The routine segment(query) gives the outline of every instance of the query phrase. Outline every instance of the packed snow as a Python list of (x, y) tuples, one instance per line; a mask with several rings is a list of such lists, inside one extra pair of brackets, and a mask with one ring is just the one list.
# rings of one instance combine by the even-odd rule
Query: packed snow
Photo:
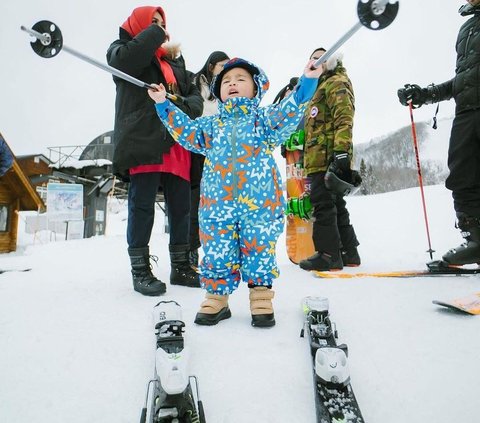
[[(315, 423), (312, 370), (307, 340), (299, 337), (303, 321), (300, 303), (304, 295), (329, 297), (332, 320), (336, 321), (340, 342), (348, 343), (351, 382), (367, 423), (477, 422), (480, 317), (456, 313), (432, 304), (432, 299), (453, 299), (480, 290), (479, 276), (402, 279), (370, 278), (321, 280), (293, 265), (286, 256), (284, 237), (280, 239), (277, 249), (281, 275), (276, 282), (274, 303), (277, 325), (271, 329), (251, 328), (247, 288), (243, 285), (230, 299), (233, 317), (213, 327), (196, 326), (193, 321), (204, 293), (199, 289), (168, 286), (167, 294), (159, 298), (145, 297), (133, 291), (125, 240), (126, 212), (125, 204), (111, 202), (106, 235), (87, 239), (64, 241), (64, 235), (51, 233), (25, 234), (24, 214), (21, 219), (18, 251), (0, 256), (0, 269), (32, 268), (27, 272), (9, 272), (0, 275), (0, 423), (87, 423), (139, 422), (148, 380), (152, 377), (154, 364), (154, 335), (151, 309), (161, 299), (178, 301), (183, 306), (190, 371), (198, 377), (208, 423), (292, 422)], [(348, 198), (349, 209), (361, 243), (362, 266), (356, 271), (375, 271), (425, 268), (428, 246), (419, 190), (415, 188), (381, 195)], [(462, 241), (454, 226), (454, 216), (450, 194), (442, 185), (425, 188), (434, 259)], [(168, 237), (164, 232), (162, 211), (158, 210), (150, 251), (160, 258), (154, 272), (166, 282), (169, 276)]]

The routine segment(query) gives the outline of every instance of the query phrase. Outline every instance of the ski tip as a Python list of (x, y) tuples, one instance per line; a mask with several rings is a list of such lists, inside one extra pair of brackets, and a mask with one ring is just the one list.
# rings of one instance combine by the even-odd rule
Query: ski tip
[(328, 312), (329, 308), (329, 302), (328, 298), (324, 297), (316, 296), (307, 296), (302, 299), (302, 309), (304, 314), (307, 315), (311, 311), (319, 311)]
[(443, 301), (439, 300), (433, 300), (432, 303), (458, 312), (465, 313), (471, 315), (480, 315), (480, 292), (478, 292), (461, 298), (457, 298), (452, 300)]

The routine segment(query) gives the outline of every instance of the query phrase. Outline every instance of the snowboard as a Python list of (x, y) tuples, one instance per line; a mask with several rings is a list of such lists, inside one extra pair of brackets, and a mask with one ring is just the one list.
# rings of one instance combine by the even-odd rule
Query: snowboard
[(480, 315), (480, 292), (478, 292), (467, 296), (451, 300), (444, 301), (436, 300), (432, 300), (433, 304), (439, 305), (447, 308), (466, 313), (472, 315)]
[(480, 267), (472, 268), (457, 266), (452, 266), (441, 260), (438, 260), (427, 263), (427, 269), (419, 270), (404, 270), (369, 272), (349, 272), (345, 271), (335, 272), (313, 271), (314, 276), (323, 279), (343, 279), (369, 277), (384, 278), (403, 278), (424, 277), (457, 276), (464, 276), (480, 274)]
[(313, 225), (311, 214), (312, 209), (309, 196), (310, 190), (310, 179), (305, 176), (303, 162), (304, 150), (304, 131), (301, 129), (292, 134), (285, 144), (286, 156), (286, 182), (287, 204), (286, 248), (289, 259), (296, 264), (314, 254), (315, 250), (312, 239)]

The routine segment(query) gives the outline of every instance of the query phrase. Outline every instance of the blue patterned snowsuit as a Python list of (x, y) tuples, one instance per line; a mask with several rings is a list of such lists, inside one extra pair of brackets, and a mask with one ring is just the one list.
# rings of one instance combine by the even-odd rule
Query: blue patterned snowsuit
[(294, 132), (316, 87), (317, 79), (301, 78), (301, 83), (292, 95), (278, 104), (265, 107), (258, 107), (261, 99), (268, 88), (268, 79), (260, 68), (258, 75), (253, 76), (258, 89), (255, 98), (237, 97), (219, 103), (219, 115), (203, 117), (192, 120), (172, 103), (168, 101), (156, 105), (158, 115), (175, 140), (187, 149), (206, 156), (201, 184), (201, 192), (199, 214), (200, 238), (205, 255), (200, 266), (202, 287), (209, 292), (222, 295), (232, 293), (239, 285), (241, 278), (250, 285), (271, 286), (274, 278), (279, 276), (275, 255), (276, 241), (283, 230), (285, 204), (280, 173), (273, 156), (273, 150)]

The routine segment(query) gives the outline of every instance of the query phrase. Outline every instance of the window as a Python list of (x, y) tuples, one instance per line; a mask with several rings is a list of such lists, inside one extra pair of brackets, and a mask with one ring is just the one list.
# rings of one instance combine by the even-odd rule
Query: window
[(0, 232), (6, 232), (8, 231), (9, 211), (9, 206), (4, 204), (0, 204)]

